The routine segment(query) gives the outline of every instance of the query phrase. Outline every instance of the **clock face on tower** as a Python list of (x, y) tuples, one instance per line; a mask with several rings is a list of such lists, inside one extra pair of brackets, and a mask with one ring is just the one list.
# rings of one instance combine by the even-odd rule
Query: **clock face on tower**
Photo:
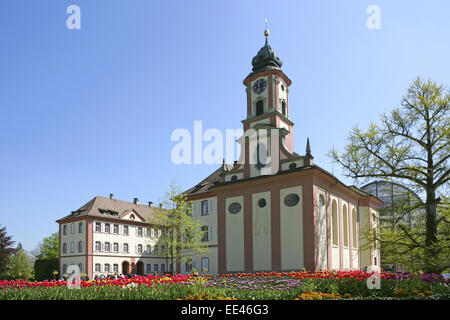
[(265, 89), (267, 85), (267, 83), (265, 79), (261, 78), (256, 81), (255, 82), (253, 85), (253, 91), (257, 94), (261, 94)]

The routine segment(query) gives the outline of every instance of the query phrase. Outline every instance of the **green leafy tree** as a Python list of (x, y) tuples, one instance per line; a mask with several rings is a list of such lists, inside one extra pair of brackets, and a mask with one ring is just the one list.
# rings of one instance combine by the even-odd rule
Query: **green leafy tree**
[[(426, 233), (425, 226), (425, 215), (420, 212), (414, 212), (410, 213), (411, 219), (396, 219), (394, 228), (389, 223), (381, 227), (380, 237), (381, 249), (387, 263), (394, 263), (406, 267), (407, 270), (414, 271), (419, 271), (426, 270), (427, 266), (425, 263), (426, 251), (424, 246)], [(437, 253), (432, 259), (432, 264), (436, 272), (442, 273), (450, 271), (450, 204), (448, 198), (443, 198), (442, 203), (437, 206), (437, 218), (438, 224), (437, 237), (437, 241), (433, 250)], [(412, 207), (407, 207), (406, 213)]]
[(349, 142), (345, 147), (345, 151), (341, 154), (333, 148), (329, 151), (332, 159), (343, 167), (345, 176), (366, 180), (380, 178), (406, 185), (424, 198), (418, 205), (425, 210), (423, 219), (424, 229), (423, 242), (413, 242), (414, 236), (408, 228), (399, 229), (412, 241), (412, 249), (422, 247), (424, 270), (430, 272), (439, 272), (440, 268), (436, 261), (443, 239), (438, 239), (438, 224), (445, 220), (438, 219), (437, 208), (441, 201), (441, 195), (445, 195), (448, 191), (448, 183), (450, 178), (448, 162), (450, 155), (450, 117), (449, 113), (450, 103), (450, 93), (448, 89), (429, 80), (425, 81), (419, 77), (409, 87), (407, 93), (402, 99), (400, 107), (396, 108), (389, 113), (382, 115), (380, 124), (372, 123), (366, 133), (355, 125), (348, 138)]
[(10, 277), (15, 278), (22, 278), (27, 279), (33, 277), (34, 271), (34, 262), (32, 258), (23, 248), (21, 244), (19, 243), (17, 248), (14, 254), (10, 258), (9, 265), (9, 269), (8, 273)]
[(42, 260), (45, 259), (57, 259), (59, 256), (59, 236), (58, 232), (54, 232), (56, 233), (52, 233), (49, 237), (45, 237), (42, 242), (42, 243), (39, 244), (39, 252), (36, 256), (36, 259)]
[(170, 187), (170, 191), (166, 192), (162, 200), (163, 208), (157, 211), (154, 219), (149, 222), (153, 225), (159, 225), (164, 226), (164, 231), (158, 241), (158, 244), (165, 245), (167, 257), (171, 262), (172, 268), (171, 272), (174, 272), (176, 263), (180, 263), (183, 260), (187, 261), (208, 251), (206, 243), (202, 241), (203, 235), (200, 231), (201, 223), (197, 220), (193, 219), (191, 206), (184, 195), (181, 192), (180, 188), (176, 185), (175, 181), (171, 181)]
[(0, 227), (0, 276), (4, 276), (8, 270), (8, 268), (10, 257), (15, 251), (13, 247), (14, 241), (12, 241), (12, 237), (7, 235), (6, 231), (6, 227), (2, 227), (1, 229)]

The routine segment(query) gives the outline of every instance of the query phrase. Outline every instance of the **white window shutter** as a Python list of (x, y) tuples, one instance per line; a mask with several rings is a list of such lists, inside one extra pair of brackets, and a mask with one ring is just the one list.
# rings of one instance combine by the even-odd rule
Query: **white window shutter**
[(103, 223), (101, 223), (101, 232), (105, 232), (105, 224)]
[(138, 229), (139, 228), (135, 227), (135, 234), (137, 237), (138, 233)]
[(211, 239), (212, 233), (212, 227), (210, 226), (208, 226), (208, 241), (212, 240)]
[(206, 213), (211, 214), (212, 212), (212, 200), (208, 200), (208, 212)]
[(192, 203), (191, 210), (191, 215), (194, 216), (195, 216), (197, 208), (197, 204), (194, 200)]
[(215, 239), (217, 242), (218, 238), (218, 228), (216, 225), (215, 230)]
[(105, 251), (105, 243), (102, 242), (101, 245), (101, 251)]

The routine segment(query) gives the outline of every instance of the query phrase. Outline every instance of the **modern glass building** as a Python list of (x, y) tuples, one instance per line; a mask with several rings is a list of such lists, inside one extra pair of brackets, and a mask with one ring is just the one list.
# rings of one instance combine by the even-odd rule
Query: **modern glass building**
[[(402, 222), (410, 228), (414, 228), (416, 224), (416, 217), (425, 211), (420, 205), (421, 201), (417, 194), (405, 186), (393, 182), (380, 180), (371, 182), (360, 188), (360, 189), (375, 196), (385, 203), (379, 208), (380, 216), (380, 224), (384, 227), (390, 227), (394, 229), (398, 223)], [(388, 264), (382, 264), (383, 270), (403, 271), (402, 267), (396, 264)], [(383, 257), (383, 252), (381, 252), (381, 262), (386, 261)]]

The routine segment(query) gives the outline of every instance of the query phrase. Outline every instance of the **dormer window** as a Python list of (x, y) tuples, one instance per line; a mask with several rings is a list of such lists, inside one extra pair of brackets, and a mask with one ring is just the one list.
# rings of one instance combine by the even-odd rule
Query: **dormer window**
[(263, 100), (259, 100), (258, 102), (257, 100), (256, 107), (256, 116), (262, 115), (264, 112), (264, 105)]

